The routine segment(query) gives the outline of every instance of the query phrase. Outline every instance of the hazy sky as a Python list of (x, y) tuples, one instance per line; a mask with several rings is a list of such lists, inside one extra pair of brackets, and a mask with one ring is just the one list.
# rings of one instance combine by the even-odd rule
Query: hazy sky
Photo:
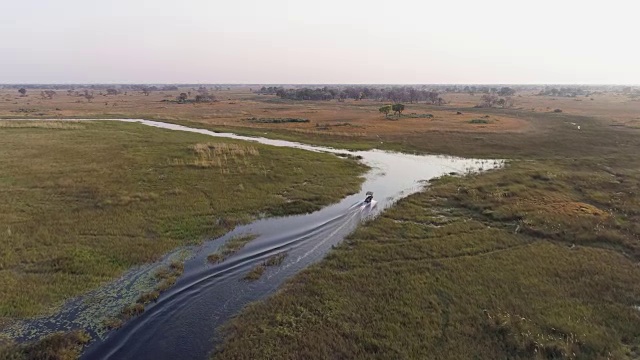
[(0, 9), (0, 83), (601, 83), (640, 84), (640, 5), (635, 1), (512, 0), (366, 1), (334, 0), (309, 1), (303, 0), (105, 0), (3, 0)]

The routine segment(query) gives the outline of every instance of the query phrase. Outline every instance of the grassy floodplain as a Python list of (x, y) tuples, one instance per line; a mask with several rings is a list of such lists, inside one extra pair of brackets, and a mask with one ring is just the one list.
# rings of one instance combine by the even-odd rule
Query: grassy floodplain
[[(388, 120), (377, 111), (382, 103), (374, 100), (348, 101), (293, 101), (252, 94), (248, 88), (216, 92), (219, 103), (173, 105), (162, 100), (175, 98), (180, 93), (123, 94), (88, 103), (62, 94), (50, 100), (31, 95), (20, 97), (15, 90), (0, 90), (0, 117), (123, 117), (157, 119), (216, 130), (354, 149), (374, 148), (475, 157), (510, 159), (507, 167), (494, 172), (463, 178), (448, 177), (434, 182), (426, 191), (403, 200), (379, 218), (366, 224), (318, 264), (296, 276), (280, 292), (264, 303), (252, 305), (227, 327), (227, 338), (215, 358), (470, 358), (485, 359), (508, 358), (637, 358), (640, 333), (637, 307), (640, 303), (638, 249), (640, 210), (640, 100), (615, 92), (597, 93), (588, 98), (552, 97), (520, 92), (513, 109), (476, 109), (481, 94), (443, 93), (448, 105), (407, 104), (406, 117)], [(265, 123), (246, 121), (250, 118), (305, 118), (311, 121), (298, 123)], [(67, 339), (53, 338), (48, 342), (60, 348), (82, 342), (81, 335)], [(188, 165), (169, 157), (172, 165), (198, 168), (193, 157)], [(185, 148), (212, 140), (190, 142), (178, 148), (189, 153)], [(434, 115), (428, 118), (412, 117), (413, 113)], [(310, 205), (300, 201), (290, 208)]]
[(221, 235), (235, 226), (258, 216), (279, 215), (312, 211), (359, 190), (365, 167), (352, 160), (329, 155), (299, 150), (265, 146), (258, 144), (154, 128), (132, 123), (103, 122), (13, 121), (0, 121), (0, 244), (0, 325), (7, 325), (16, 320), (51, 312), (64, 301), (114, 279), (133, 266), (154, 261), (173, 249)]
[(332, 358), (431, 359), (628, 359), (640, 357), (640, 241), (640, 133), (634, 128), (615, 126), (608, 119), (566, 114), (543, 114), (512, 110), (491, 110), (460, 108), (463, 112), (519, 114), (531, 126), (529, 131), (515, 134), (450, 132), (446, 134), (428, 133), (404, 137), (404, 147), (412, 150), (507, 158), (511, 159), (504, 169), (466, 177), (446, 177), (435, 181), (424, 191), (402, 200), (381, 216), (363, 225), (321, 262), (295, 276), (273, 298), (250, 306), (225, 329), (227, 338), (212, 357), (216, 359), (283, 358), (314, 359)]

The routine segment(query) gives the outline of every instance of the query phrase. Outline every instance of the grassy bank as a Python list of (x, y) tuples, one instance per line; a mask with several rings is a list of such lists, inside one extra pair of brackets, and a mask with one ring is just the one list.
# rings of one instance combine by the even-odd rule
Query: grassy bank
[[(414, 147), (422, 151), (469, 155), (475, 145), (477, 154), (515, 159), (504, 169), (464, 178), (447, 177), (434, 182), (427, 190), (406, 198), (374, 220), (365, 224), (320, 262), (293, 278), (273, 298), (250, 306), (226, 328), (226, 340), (214, 355), (216, 359), (247, 358), (429, 358), (436, 359), (557, 358), (606, 359), (640, 357), (640, 267), (640, 224), (640, 143), (638, 131), (617, 129), (598, 119), (553, 114), (547, 115), (528, 114), (535, 131), (525, 134), (425, 134), (407, 139), (397, 147)], [(579, 131), (572, 121), (582, 125)]]
[(116, 122), (0, 122), (0, 242), (0, 324), (8, 324), (17, 319), (47, 313), (66, 299), (84, 292), (117, 277), (132, 266), (155, 260), (172, 249), (223, 234), (237, 224), (246, 222), (257, 216), (312, 211), (359, 190), (364, 167), (353, 161), (328, 155), (262, 145)]

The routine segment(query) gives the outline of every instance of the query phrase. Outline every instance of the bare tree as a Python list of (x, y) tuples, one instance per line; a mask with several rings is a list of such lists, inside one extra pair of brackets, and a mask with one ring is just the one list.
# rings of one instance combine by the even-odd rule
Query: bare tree
[(418, 102), (419, 98), (419, 91), (413, 88), (412, 87), (409, 91), (409, 95), (410, 103), (413, 103), (414, 101)]
[(515, 94), (516, 92), (515, 90), (509, 87), (503, 87), (498, 91), (498, 95), (503, 96), (511, 96)]
[(200, 103), (208, 102), (212, 102), (215, 101), (215, 97), (212, 95), (208, 95), (208, 94), (206, 95), (196, 95), (195, 100), (195, 102)]
[(433, 104), (437, 104), (439, 96), (439, 93), (434, 91), (430, 91), (427, 93), (427, 97), (429, 101)]
[(483, 94), (481, 98), (482, 103), (478, 106), (483, 107), (492, 107), (497, 103), (498, 99), (499, 98), (495, 95), (489, 94)]
[(91, 102), (94, 97), (93, 92), (90, 93), (86, 88), (84, 91), (84, 95), (83, 96), (88, 100), (86, 101)]
[(43, 99), (51, 99), (56, 95), (56, 91), (52, 90), (46, 90), (41, 92), (40, 96), (41, 95)]

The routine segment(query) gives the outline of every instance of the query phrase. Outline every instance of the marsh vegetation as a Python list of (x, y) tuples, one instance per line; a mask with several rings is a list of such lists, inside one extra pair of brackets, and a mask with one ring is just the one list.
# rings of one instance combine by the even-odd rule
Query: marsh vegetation
[(279, 266), (283, 262), (288, 253), (284, 252), (272, 256), (263, 262), (254, 267), (252, 270), (245, 275), (244, 280), (253, 281), (258, 280), (264, 273), (267, 269), (269, 267)]
[(212, 263), (216, 263), (222, 261), (229, 256), (235, 253), (244, 247), (248, 243), (258, 236), (254, 234), (245, 234), (247, 235), (233, 237), (225, 242), (217, 251), (207, 256), (207, 260)]

